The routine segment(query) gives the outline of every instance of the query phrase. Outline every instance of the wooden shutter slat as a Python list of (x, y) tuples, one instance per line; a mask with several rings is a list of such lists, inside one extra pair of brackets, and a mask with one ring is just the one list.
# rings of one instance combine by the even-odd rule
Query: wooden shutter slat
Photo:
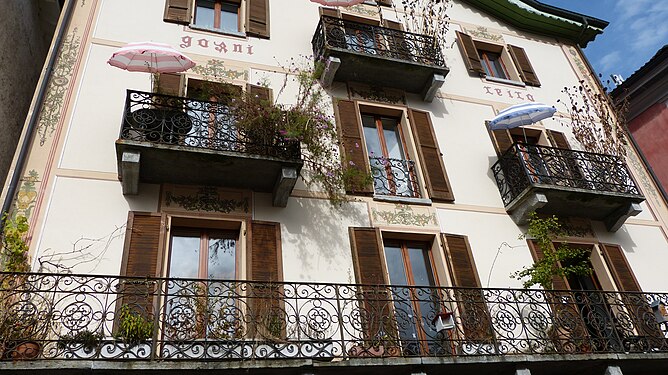
[(564, 133), (552, 130), (546, 130), (547, 134), (553, 147), (559, 148), (562, 149), (571, 149), (566, 137)]
[(466, 339), (470, 341), (479, 341), (486, 342), (493, 338), (493, 331), (491, 317), (483, 293), (475, 264), (468, 241), (466, 236), (442, 233), (441, 238), (445, 248), (448, 267), (454, 286), (460, 288), (477, 288), (475, 289), (456, 289), (455, 292), (460, 318)]
[(383, 20), (383, 27), (389, 28), (395, 30), (403, 31), (403, 25), (401, 22), (390, 20)]
[(251, 36), (268, 39), (270, 37), (269, 16), (269, 0), (247, 0), (247, 28), (246, 33)]
[(537, 86), (541, 85), (524, 49), (518, 46), (508, 45), (509, 52), (517, 68), (521, 78), (523, 82), (528, 85)]
[(504, 129), (495, 130), (491, 131), (494, 141), (495, 150), (499, 156), (505, 153), (513, 144), (513, 140), (508, 130)]
[[(527, 240), (528, 245), (535, 263), (536, 262), (544, 258), (544, 254), (542, 250), (539, 246), (537, 242), (533, 240)], [(557, 276), (553, 276), (552, 280), (553, 286), (552, 284), (553, 289), (560, 290), (569, 290), (570, 287), (567, 281), (564, 277)]]
[(181, 24), (186, 24), (186, 25), (190, 23), (190, 14), (191, 16), (190, 5), (193, 0), (166, 0), (164, 13), (163, 20), (166, 22)]
[[(337, 104), (337, 122), (340, 135), (343, 160), (353, 161), (354, 165), (353, 167), (366, 174), (370, 174), (370, 168), (367, 155), (364, 154), (364, 141), (362, 138), (362, 132), (360, 120), (359, 120), (357, 107), (354, 101), (344, 100), (339, 100)], [(357, 191), (347, 191), (353, 195), (354, 193), (368, 195), (373, 194), (373, 187), (370, 183), (363, 186), (359, 186)]]
[(469, 35), (456, 30), (457, 40), (463, 54), (465, 64), (470, 72), (474, 72), (483, 75), (485, 74), (480, 57), (478, 53), (477, 49), (473, 40)]
[(173, 73), (160, 73), (158, 77), (158, 86), (156, 92), (160, 94), (176, 96), (181, 96), (182, 92), (182, 75)]
[(610, 270), (616, 284), (621, 291), (628, 292), (641, 292), (641, 289), (620, 246), (608, 244), (601, 244), (604, 259)]
[(392, 0), (376, 0), (377, 4), (378, 4), (382, 6), (386, 6), (391, 7), (393, 4)]
[(435, 201), (453, 202), (454, 198), (442, 158), (428, 112), (409, 109), (409, 113), (411, 125), (421, 163), (422, 169), (430, 198)]
[(336, 18), (340, 17), (340, 12), (338, 9), (326, 7), (320, 7), (319, 10), (320, 14), (325, 16), (336, 17)]

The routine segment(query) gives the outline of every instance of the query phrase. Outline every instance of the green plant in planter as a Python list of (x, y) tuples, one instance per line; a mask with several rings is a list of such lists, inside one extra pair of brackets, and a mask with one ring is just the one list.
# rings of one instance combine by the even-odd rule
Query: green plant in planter
[(132, 346), (134, 346), (147, 341), (152, 338), (153, 332), (153, 322), (131, 309), (128, 305), (123, 305), (120, 310), (118, 318), (119, 320), (119, 328), (115, 338), (122, 340)]
[(534, 211), (530, 216), (527, 234), (520, 235), (519, 239), (531, 239), (535, 241), (543, 254), (543, 258), (537, 261), (530, 267), (525, 267), (520, 271), (511, 274), (511, 278), (522, 279), (527, 278), (523, 283), (524, 288), (529, 288), (535, 285), (540, 285), (545, 289), (552, 289), (554, 276), (567, 278), (572, 275), (588, 275), (592, 273), (592, 269), (588, 259), (588, 251), (585, 249), (573, 247), (565, 243), (553, 244), (557, 238), (562, 237), (566, 234), (562, 228), (556, 216), (540, 218)]
[(85, 329), (74, 333), (70, 333), (64, 336), (62, 336), (58, 342), (58, 349), (66, 349), (73, 346), (75, 347), (79, 345), (89, 352), (95, 350), (101, 341), (105, 336), (100, 332), (93, 332), (87, 329)]

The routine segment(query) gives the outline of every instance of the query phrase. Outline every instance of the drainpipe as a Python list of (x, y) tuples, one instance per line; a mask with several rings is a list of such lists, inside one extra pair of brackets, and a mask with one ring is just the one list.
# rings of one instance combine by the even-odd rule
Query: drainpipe
[[(15, 166), (0, 213), (8, 213), (11, 208), (12, 202), (15, 196), (27, 159), (29, 148), (32, 142), (34, 133), (41, 111), (46, 94), (47, 88), (58, 54), (59, 49), (63, 39), (72, 14), (76, 0), (67, 0), (65, 8), (61, 13), (61, 21), (59, 25), (53, 42), (50, 49), (44, 72), (41, 77), (41, 81), (37, 90), (37, 96), (34, 101), (35, 105), (33, 111), (29, 114), (29, 118), (24, 137), (19, 149), (19, 154)], [(4, 229), (5, 219), (0, 220), (0, 233), (4, 233)]]

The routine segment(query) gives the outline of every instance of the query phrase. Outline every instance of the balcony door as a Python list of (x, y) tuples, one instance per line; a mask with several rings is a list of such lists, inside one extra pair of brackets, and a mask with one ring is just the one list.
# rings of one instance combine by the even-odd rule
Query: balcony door
[(440, 345), (431, 320), (439, 310), (438, 295), (429, 248), (427, 243), (401, 241), (386, 241), (384, 245), (385, 255), (392, 292), (394, 311), (400, 342), (405, 355), (436, 354)]
[(234, 328), (238, 326), (238, 309), (235, 303), (233, 283), (219, 280), (237, 280), (237, 231), (206, 229), (174, 228), (170, 240), (170, 255), (168, 275), (170, 281), (167, 288), (167, 298), (165, 308), (165, 335), (172, 340), (199, 339), (207, 338), (214, 339), (229, 339), (234, 337)]
[(239, 139), (237, 128), (229, 106), (232, 99), (241, 93), (241, 87), (230, 84), (192, 79), (188, 79), (186, 90), (186, 96), (193, 100), (188, 102), (188, 116), (195, 121), (192, 129), (185, 139), (185, 145), (217, 150), (234, 151), (239, 148)]
[(383, 195), (413, 197), (419, 197), (416, 179), (414, 162), (408, 159), (406, 155), (405, 143), (401, 128), (399, 119), (376, 115), (362, 114), (362, 123), (374, 184), (374, 194)]

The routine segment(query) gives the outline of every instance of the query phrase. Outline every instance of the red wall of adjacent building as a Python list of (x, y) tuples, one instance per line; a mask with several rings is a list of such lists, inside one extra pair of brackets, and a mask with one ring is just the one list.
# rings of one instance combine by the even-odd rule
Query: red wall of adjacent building
[(668, 192), (668, 107), (667, 103), (657, 103), (648, 109), (630, 122), (629, 128), (634, 138), (644, 154), (655, 174), (663, 186), (664, 190)]

